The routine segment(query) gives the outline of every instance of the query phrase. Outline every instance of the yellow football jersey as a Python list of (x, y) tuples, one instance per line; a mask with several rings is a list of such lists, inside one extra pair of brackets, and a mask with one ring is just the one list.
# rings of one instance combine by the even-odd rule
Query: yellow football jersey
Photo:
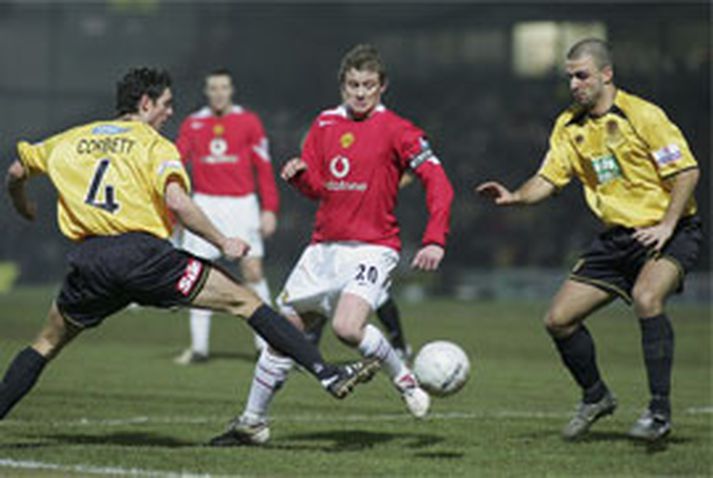
[(170, 236), (172, 227), (171, 220), (163, 198), (166, 185), (170, 177), (178, 178), (189, 191), (190, 183), (176, 147), (151, 127), (141, 122), (116, 120), (95, 122), (74, 128), (33, 145), (23, 141), (18, 144), (19, 159), (31, 175), (47, 173), (58, 192), (58, 223), (63, 234), (75, 241), (88, 236), (116, 235), (128, 232), (146, 232), (161, 238)]
[[(657, 223), (662, 219), (669, 204), (671, 183), (665, 180), (680, 172), (698, 166), (683, 135), (677, 126), (671, 122), (658, 106), (618, 89), (613, 107), (601, 117), (592, 117), (574, 105), (558, 117), (550, 138), (549, 149), (538, 174), (560, 189), (575, 176), (581, 181), (587, 202), (592, 211), (608, 226), (643, 227)], [(696, 203), (692, 198), (685, 208), (684, 217), (696, 212)]]

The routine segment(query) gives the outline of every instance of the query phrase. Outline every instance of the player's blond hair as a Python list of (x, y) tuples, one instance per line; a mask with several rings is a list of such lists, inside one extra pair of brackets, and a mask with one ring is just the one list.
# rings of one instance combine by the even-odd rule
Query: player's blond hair
[(378, 51), (373, 45), (367, 44), (359, 44), (348, 51), (342, 59), (338, 75), (340, 85), (344, 83), (347, 72), (352, 69), (360, 71), (366, 70), (378, 73), (381, 84), (385, 84), (387, 76), (385, 65)]

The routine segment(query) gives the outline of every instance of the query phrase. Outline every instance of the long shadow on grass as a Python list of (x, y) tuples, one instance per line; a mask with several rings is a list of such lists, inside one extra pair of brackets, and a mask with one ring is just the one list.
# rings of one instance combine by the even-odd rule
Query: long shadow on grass
[[(248, 362), (252, 364), (256, 362), (258, 355), (254, 352), (226, 351), (212, 351), (208, 361), (195, 364), (196, 366), (201, 367), (207, 366), (218, 361), (237, 361)], [(155, 355), (163, 360), (171, 361), (176, 356), (174, 355), (159, 354), (161, 355)]]
[(591, 432), (579, 441), (586, 442), (611, 441), (626, 441), (631, 443), (636, 446), (643, 448), (650, 452), (662, 451), (666, 449), (669, 444), (684, 444), (696, 441), (689, 437), (679, 436), (668, 437), (653, 443), (635, 439), (631, 437), (626, 433), (622, 432)]
[(60, 444), (65, 445), (70, 444), (75, 445), (79, 444), (86, 445), (114, 445), (132, 447), (159, 447), (172, 448), (191, 447), (200, 446), (195, 443), (177, 439), (173, 437), (145, 432), (115, 432), (115, 433), (99, 435), (75, 434), (53, 434), (43, 437), (54, 441), (51, 443), (46, 443), (45, 446), (51, 446), (55, 444)]
[[(666, 451), (671, 444), (676, 445), (690, 443), (696, 441), (694, 438), (677, 435), (665, 438), (653, 443), (635, 439), (631, 437), (625, 432), (597, 431), (590, 431), (586, 436), (573, 441), (569, 442), (573, 447), (578, 444), (621, 441), (630, 443), (634, 446), (641, 449), (650, 454)], [(558, 438), (551, 432), (545, 430), (540, 432), (530, 433), (520, 436), (528, 440), (532, 440), (540, 438)]]
[[(347, 431), (335, 431), (293, 434), (286, 436), (280, 442), (270, 445), (271, 449), (300, 450), (322, 451), (331, 452), (350, 452), (367, 450), (396, 440), (403, 443), (404, 448), (419, 449), (432, 446), (443, 441), (442, 437), (431, 434), (409, 433), (393, 433), (375, 432), (360, 430), (351, 430)], [(282, 443), (283, 440), (297, 443)], [(320, 442), (311, 445), (309, 442)], [(321, 442), (328, 442), (327, 444)]]

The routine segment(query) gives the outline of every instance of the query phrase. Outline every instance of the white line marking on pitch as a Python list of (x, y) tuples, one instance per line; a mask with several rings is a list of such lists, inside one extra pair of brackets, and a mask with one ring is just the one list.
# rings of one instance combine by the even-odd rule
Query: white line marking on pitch
[[(82, 418), (74, 420), (62, 421), (52, 420), (43, 423), (53, 426), (72, 426), (76, 427), (91, 426), (102, 426), (107, 427), (149, 424), (195, 424), (218, 423), (228, 421), (230, 417), (226, 416), (206, 416), (202, 417), (186, 416), (136, 416), (132, 417), (111, 419), (100, 419)], [(411, 415), (404, 413), (393, 413), (391, 414), (356, 414), (333, 417), (318, 415), (276, 415), (270, 418), (271, 421), (280, 422), (302, 422), (325, 423), (354, 422), (407, 421), (413, 420)], [(433, 420), (461, 420), (491, 418), (533, 418), (538, 419), (559, 418), (569, 416), (569, 413), (553, 412), (497, 411), (490, 412), (460, 412), (430, 413), (426, 419)], [(27, 426), (28, 422), (23, 420), (6, 420), (0, 423), (0, 426)]]
[[(76, 420), (58, 421), (49, 421), (44, 423), (53, 426), (68, 426), (73, 427), (94, 426), (107, 427), (150, 424), (196, 424), (219, 423), (228, 421), (230, 417), (226, 416), (206, 416), (202, 417), (188, 416), (136, 416), (126, 418), (104, 419), (81, 418)], [(466, 420), (496, 418), (531, 419), (556, 419), (569, 417), (572, 413), (566, 412), (526, 411), (508, 410), (494, 410), (496, 411), (431, 413), (425, 419), (430, 420)], [(272, 422), (301, 422), (324, 423), (355, 422), (406, 421), (411, 421), (412, 417), (405, 413), (391, 413), (389, 414), (357, 414), (336, 416), (310, 415), (276, 415), (270, 418)], [(691, 407), (684, 412), (692, 415), (713, 413), (713, 406)], [(0, 427), (27, 426), (29, 421), (21, 420), (5, 420), (0, 423)]]
[(40, 470), (55, 471), (63, 473), (70, 472), (72, 473), (96, 475), (118, 475), (153, 478), (217, 478), (217, 475), (203, 474), (198, 474), (190, 472), (178, 471), (168, 471), (148, 470), (137, 468), (107, 467), (100, 467), (80, 464), (76, 465), (65, 465), (54, 463), (26, 460), (17, 460), (6, 458), (0, 458), (0, 467), (29, 470)]

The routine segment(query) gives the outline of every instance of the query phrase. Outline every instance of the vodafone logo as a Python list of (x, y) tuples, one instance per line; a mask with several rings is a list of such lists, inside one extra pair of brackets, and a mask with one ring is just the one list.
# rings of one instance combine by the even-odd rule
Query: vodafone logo
[(217, 156), (223, 156), (227, 151), (228, 146), (226, 141), (221, 138), (214, 138), (210, 143), (209, 147), (212, 155)]
[(350, 170), (350, 164), (348, 158), (341, 156), (337, 156), (331, 160), (330, 165), (330, 170), (333, 176), (339, 179), (343, 178), (347, 176)]

